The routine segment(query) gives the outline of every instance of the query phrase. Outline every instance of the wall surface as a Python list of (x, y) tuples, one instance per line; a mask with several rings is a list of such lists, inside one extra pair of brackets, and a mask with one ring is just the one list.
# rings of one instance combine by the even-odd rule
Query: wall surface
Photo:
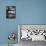
[[(15, 5), (16, 7), (16, 1), (14, 0), (0, 0), (0, 44), (5, 44), (6, 42), (6, 45), (9, 41), (8, 38), (8, 34), (11, 32), (16, 32), (17, 35), (17, 29), (15, 28), (17, 28), (16, 24), (17, 26), (16, 21), (16, 19), (6, 19), (6, 6), (14, 6)], [(17, 43), (17, 38), (15, 42)]]
[[(17, 33), (18, 32), (17, 28), (17, 24), (46, 24), (46, 0), (0, 0), (0, 44), (4, 43), (2, 44), (4, 44), (8, 43), (8, 39), (7, 39), (9, 32), (16, 32)], [(6, 19), (6, 6), (10, 6), (8, 5), (16, 5), (16, 19)], [(16, 41), (17, 43), (17, 38)]]
[[(17, 0), (16, 3), (16, 7), (17, 13), (16, 11), (17, 15), (17, 25), (18, 23), (21, 24), (46, 24), (46, 0)], [(18, 20), (19, 20), (19, 21), (18, 22)]]

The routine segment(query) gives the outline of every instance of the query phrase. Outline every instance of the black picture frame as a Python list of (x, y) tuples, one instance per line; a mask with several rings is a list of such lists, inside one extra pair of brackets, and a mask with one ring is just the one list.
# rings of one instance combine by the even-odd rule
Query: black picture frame
[(8, 19), (12, 19), (16, 18), (16, 6), (7, 6), (6, 9), (6, 18)]

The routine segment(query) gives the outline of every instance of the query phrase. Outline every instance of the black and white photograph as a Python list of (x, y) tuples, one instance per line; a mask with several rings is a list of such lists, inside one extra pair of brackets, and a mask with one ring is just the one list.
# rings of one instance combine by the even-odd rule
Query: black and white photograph
[(46, 25), (37, 25), (25, 24), (22, 24), (18, 25), (18, 32), (19, 36), (18, 34), (20, 46), (32, 46), (30, 45), (34, 46), (34, 44), (37, 45), (39, 44), (39, 46), (40, 46), (40, 44), (40, 42), (42, 46), (44, 42), (45, 44), (46, 42)]
[(6, 18), (11, 18), (12, 19), (16, 18), (16, 6), (6, 6)]

